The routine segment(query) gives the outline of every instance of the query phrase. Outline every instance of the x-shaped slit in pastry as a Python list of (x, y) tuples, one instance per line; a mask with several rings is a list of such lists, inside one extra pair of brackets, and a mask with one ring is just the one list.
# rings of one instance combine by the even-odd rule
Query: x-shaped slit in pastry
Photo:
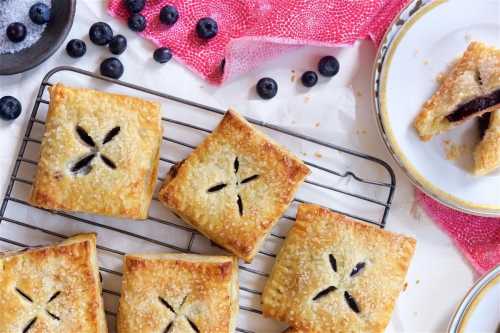
[(174, 314), (174, 318), (169, 323), (166, 328), (165, 327), (164, 333), (169, 333), (173, 330), (175, 322), (179, 317), (184, 316), (190, 326), (194, 332), (199, 333), (201, 333), (200, 332), (196, 324), (188, 317), (184, 314), (180, 313), (178, 313), (183, 307), (187, 298), (187, 296), (185, 296), (179, 307), (178, 311), (175, 311), (173, 306), (169, 303), (163, 298), (159, 296), (159, 301), (171, 312)]
[[(30, 331), (30, 330), (35, 324), (38, 319), (38, 316), (36, 316), (30, 320), (25, 326), (22, 332), (22, 333), (26, 333)], [(15, 290), (24, 300), (28, 302), (33, 304), (34, 303), (33, 299), (20, 289), (16, 287)], [(46, 305), (50, 304), (53, 301), (62, 293), (59, 290), (52, 295), (46, 303)], [(59, 321), (60, 319), (61, 318), (51, 312), (47, 309), (45, 307), (45, 311), (48, 316), (49, 316), (54, 320), (55, 320)]]
[[(236, 198), (236, 202), (240, 216), (243, 216), (244, 210), (243, 202), (240, 193), (240, 187), (245, 184), (249, 183), (259, 178), (259, 175), (257, 174), (247, 177), (240, 181), (239, 172), (239, 160), (237, 156), (233, 163), (234, 174), (236, 179), (234, 187), (235, 186), (238, 193)], [(219, 183), (206, 190), (210, 193), (217, 192), (223, 189), (228, 186), (228, 183)]]
[[(344, 292), (344, 299), (352, 311), (356, 313), (360, 313), (360, 309), (356, 301), (352, 295), (346, 290)], [(314, 296), (312, 300), (316, 301), (324, 297), (337, 290), (337, 286), (331, 285), (324, 289)], [(363, 262), (359, 262), (351, 271), (349, 277), (352, 278), (359, 274), (365, 267), (367, 265)], [(335, 258), (331, 253), (328, 258), (329, 258), (330, 265), (334, 273), (337, 273), (337, 263)]]
[[(81, 126), (76, 126), (76, 133), (83, 143), (91, 149), (90, 153), (83, 156), (75, 163), (70, 168), (71, 172), (77, 174), (77, 173), (88, 174), (92, 168), (91, 163), (97, 155), (100, 157), (103, 163), (112, 169), (116, 169), (116, 164), (99, 150), (99, 146), (95, 143), (93, 139)], [(102, 143), (104, 145), (111, 141), (118, 135), (120, 131), (120, 127), (113, 127), (106, 135)]]

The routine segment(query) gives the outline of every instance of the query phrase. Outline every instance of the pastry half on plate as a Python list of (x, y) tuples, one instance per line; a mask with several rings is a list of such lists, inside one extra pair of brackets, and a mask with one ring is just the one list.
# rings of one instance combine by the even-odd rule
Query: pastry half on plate
[(372, 332), (383, 332), (391, 317), (395, 303), (403, 287), (408, 267), (415, 248), (415, 239), (393, 233), (376, 227), (352, 220), (342, 215), (316, 205), (299, 205), (296, 221), (289, 233), (278, 255), (271, 274), (264, 288), (262, 299), (262, 310), (264, 315), (283, 321), (292, 326), (291, 332)]
[(96, 234), (81, 234), (70, 238), (60, 244), (0, 254), (0, 333), (57, 332), (102, 333), (107, 332), (105, 315), (101, 291), (101, 286), (96, 256)]
[(448, 130), (474, 117), (478, 117), (491, 110), (491, 107), (500, 103), (500, 49), (488, 46), (479, 42), (471, 42), (462, 57), (456, 63), (442, 82), (438, 89), (430, 99), (426, 101), (414, 122), (414, 126), (421, 140), (427, 141), (435, 135)]
[(480, 133), (481, 139), (475, 148), (474, 153), (474, 174), (479, 175), (484, 175), (489, 173), (500, 167), (500, 105), (493, 107), (493, 111), (487, 113), (479, 118)]

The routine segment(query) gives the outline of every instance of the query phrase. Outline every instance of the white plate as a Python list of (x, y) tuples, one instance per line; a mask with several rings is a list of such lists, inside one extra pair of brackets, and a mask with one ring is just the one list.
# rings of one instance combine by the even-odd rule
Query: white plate
[[(419, 0), (411, 3), (397, 18), (382, 41), (374, 71), (374, 104), (382, 135), (390, 151), (413, 182), (428, 194), (449, 206), (468, 212), (480, 215), (500, 216), (500, 171), (481, 177), (475, 177), (469, 173), (472, 163), (472, 149), (478, 140), (477, 124), (473, 120), (444, 134), (434, 137), (430, 142), (423, 142), (419, 140), (412, 124), (422, 105), (434, 92), (438, 87), (437, 78), (466, 48), (470, 41), (476, 40), (500, 47), (500, 1), (496, 0), (471, 1), (467, 0), (440, 0), (429, 2)], [(446, 160), (445, 142), (451, 142), (457, 147), (465, 150), (456, 161)]]
[(454, 314), (449, 326), (448, 333), (492, 333), (499, 332), (500, 328), (500, 266), (498, 266), (488, 273), (475, 284), (467, 294)]

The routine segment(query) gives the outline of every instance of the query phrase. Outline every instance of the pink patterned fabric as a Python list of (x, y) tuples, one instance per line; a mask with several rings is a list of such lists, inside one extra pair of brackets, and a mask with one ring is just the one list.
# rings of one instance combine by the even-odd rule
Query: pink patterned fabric
[(431, 218), (452, 238), (456, 245), (479, 273), (483, 274), (491, 269), (500, 263), (500, 218), (493, 218), (479, 217), (455, 211), (438, 203), (418, 190), (416, 190), (416, 198), (420, 204)]
[[(211, 83), (218, 84), (247, 72), (261, 64), (266, 60), (304, 45), (333, 46), (351, 45), (358, 39), (371, 38), (378, 41), (386, 28), (405, 0), (148, 0), (145, 8), (141, 13), (148, 19), (148, 26), (142, 34), (145, 38), (152, 40), (156, 45), (170, 47), (176, 59)], [(218, 22), (219, 34), (209, 41), (203, 41), (196, 36), (195, 29), (196, 23), (200, 18), (210, 16)], [(175, 5), (179, 12), (179, 20), (171, 27), (165, 26), (159, 20), (159, 9), (168, 4)], [(122, 0), (108, 0), (108, 10), (111, 15), (125, 20), (129, 15)], [(221, 62), (225, 58), (225, 69), (221, 71)]]
[[(247, 72), (269, 59), (304, 45), (333, 46), (351, 45), (358, 39), (371, 38), (376, 44), (380, 42), (386, 29), (395, 16), (408, 0), (148, 0), (146, 8), (141, 13), (147, 17), (148, 27), (141, 35), (151, 40), (158, 46), (166, 46), (172, 49), (175, 58), (203, 78), (214, 84), (218, 84)], [(438, 203), (417, 190), (416, 195), (417, 200), (429, 215), (453, 240), (479, 273), (483, 273), (500, 263), (500, 219), (475, 217), (455, 211)], [(194, 28), (198, 19), (209, 15), (218, 22), (219, 32), (216, 37), (208, 41), (202, 41), (196, 36)], [(180, 15), (179, 20), (171, 27), (164, 26), (159, 21), (158, 14), (161, 8), (168, 3), (176, 6)], [(123, 0), (109, 0), (108, 9), (110, 14), (123, 20), (129, 16), (123, 5)], [(221, 62), (225, 58), (225, 69), (221, 71)]]

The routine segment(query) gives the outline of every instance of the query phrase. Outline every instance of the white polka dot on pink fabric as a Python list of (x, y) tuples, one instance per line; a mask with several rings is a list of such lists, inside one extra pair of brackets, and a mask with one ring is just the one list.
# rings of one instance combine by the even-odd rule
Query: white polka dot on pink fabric
[[(358, 39), (371, 38), (378, 41), (392, 19), (407, 0), (223, 0), (148, 0), (146, 7), (142, 12), (148, 20), (148, 25), (142, 35), (160, 46), (170, 47), (176, 59), (211, 83), (218, 84), (247, 72), (261, 64), (266, 60), (304, 45), (339, 46), (352, 44)], [(200, 18), (208, 16), (213, 18), (218, 22), (219, 32), (213, 39), (206, 41), (199, 39), (195, 32), (196, 23)], [(163, 25), (159, 20), (160, 9), (167, 4), (176, 6), (179, 13), (179, 20), (171, 27)], [(129, 15), (121, 0), (108, 0), (108, 10), (110, 14), (123, 20)], [(224, 76), (219, 64), (226, 58)]]

